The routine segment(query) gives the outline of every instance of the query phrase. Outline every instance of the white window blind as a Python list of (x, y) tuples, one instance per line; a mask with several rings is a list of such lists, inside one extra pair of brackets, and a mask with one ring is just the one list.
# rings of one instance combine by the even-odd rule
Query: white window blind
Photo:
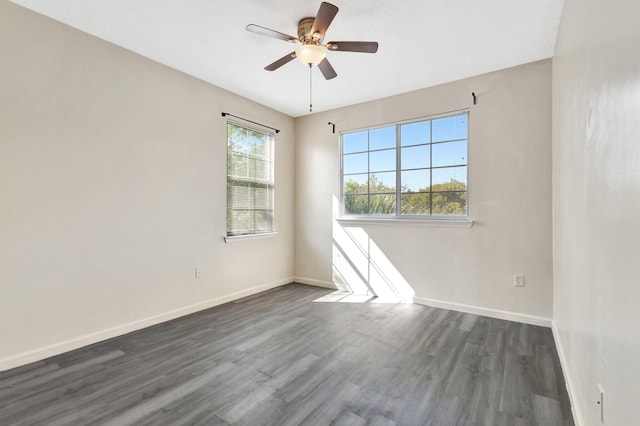
[(273, 145), (273, 135), (240, 125), (232, 122), (228, 122), (227, 129), (227, 236), (249, 235), (273, 232), (274, 210)]

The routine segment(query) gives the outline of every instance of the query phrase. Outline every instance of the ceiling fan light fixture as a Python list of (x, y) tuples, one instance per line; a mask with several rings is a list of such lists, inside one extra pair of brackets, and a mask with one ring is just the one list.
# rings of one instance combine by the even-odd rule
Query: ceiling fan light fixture
[(295, 52), (297, 57), (306, 65), (318, 65), (326, 56), (326, 50), (323, 46), (314, 44), (305, 44), (298, 48)]

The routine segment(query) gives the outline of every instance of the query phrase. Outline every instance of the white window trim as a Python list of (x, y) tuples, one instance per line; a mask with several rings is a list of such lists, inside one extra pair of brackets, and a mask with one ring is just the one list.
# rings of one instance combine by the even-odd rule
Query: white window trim
[(278, 232), (274, 231), (274, 232), (259, 233), (233, 236), (224, 236), (223, 238), (224, 242), (228, 244), (231, 243), (235, 243), (250, 240), (273, 238), (277, 236)]
[(362, 226), (373, 225), (391, 225), (396, 226), (400, 224), (404, 225), (413, 226), (440, 227), (471, 228), (475, 221), (465, 217), (459, 219), (444, 217), (419, 219), (415, 218), (403, 218), (393, 217), (385, 218), (357, 216), (343, 216), (335, 218), (339, 224), (346, 226), (351, 226), (358, 225)]

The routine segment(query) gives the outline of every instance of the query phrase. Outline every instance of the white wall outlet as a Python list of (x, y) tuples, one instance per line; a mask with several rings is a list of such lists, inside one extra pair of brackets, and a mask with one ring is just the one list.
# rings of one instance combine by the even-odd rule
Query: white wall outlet
[(525, 279), (524, 275), (515, 274), (514, 277), (514, 286), (517, 287), (524, 287), (525, 285)]
[(604, 423), (604, 391), (601, 385), (599, 383), (598, 385), (599, 395), (599, 399), (597, 402), (600, 408), (600, 421), (603, 425)]
[(202, 272), (201, 268), (196, 267), (195, 270), (195, 278), (198, 279), (202, 277)]

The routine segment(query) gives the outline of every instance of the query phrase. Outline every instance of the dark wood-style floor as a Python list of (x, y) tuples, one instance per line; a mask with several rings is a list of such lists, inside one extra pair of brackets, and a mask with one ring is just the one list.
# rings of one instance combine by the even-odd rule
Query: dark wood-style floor
[(341, 303), (316, 301), (331, 291), (298, 284), (292, 284), (0, 374), (0, 425), (227, 425), (329, 425), (573, 425), (569, 401), (550, 329), (417, 305), (370, 303)]

